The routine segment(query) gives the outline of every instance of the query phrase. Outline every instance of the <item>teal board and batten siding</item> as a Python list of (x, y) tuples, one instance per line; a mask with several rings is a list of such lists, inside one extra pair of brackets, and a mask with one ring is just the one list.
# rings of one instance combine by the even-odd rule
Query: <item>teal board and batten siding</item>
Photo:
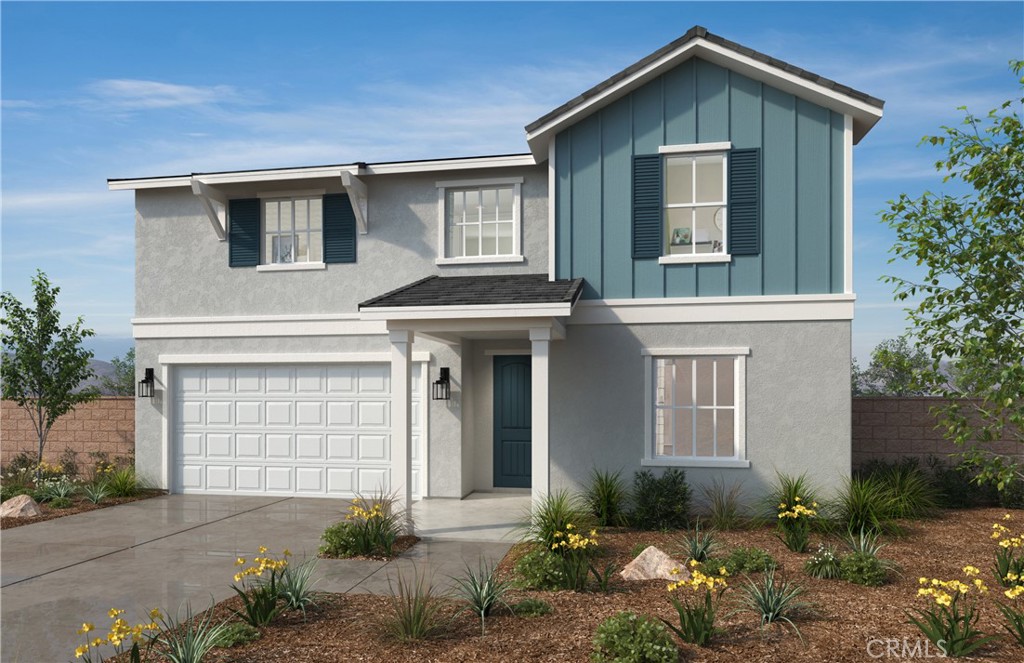
[[(555, 141), (556, 199), (556, 277), (586, 279), (585, 297), (603, 299), (840, 293), (844, 291), (843, 116), (708, 62), (693, 58), (558, 134)], [(659, 265), (657, 259), (633, 260), (631, 246), (631, 155), (656, 153), (661, 145), (730, 141), (734, 149), (762, 148), (762, 249), (760, 255), (734, 256), (730, 263)]]

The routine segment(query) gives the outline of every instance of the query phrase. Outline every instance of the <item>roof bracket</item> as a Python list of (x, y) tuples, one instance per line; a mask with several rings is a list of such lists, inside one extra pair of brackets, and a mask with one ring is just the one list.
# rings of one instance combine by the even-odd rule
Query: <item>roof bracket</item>
[(356, 219), (360, 234), (367, 234), (368, 230), (367, 224), (368, 210), (368, 204), (367, 187), (365, 183), (350, 172), (346, 171), (341, 171), (342, 184), (349, 196)]
[(227, 211), (228, 201), (226, 196), (220, 191), (201, 181), (194, 175), (191, 179), (192, 191), (199, 199), (219, 240), (225, 242), (227, 230)]

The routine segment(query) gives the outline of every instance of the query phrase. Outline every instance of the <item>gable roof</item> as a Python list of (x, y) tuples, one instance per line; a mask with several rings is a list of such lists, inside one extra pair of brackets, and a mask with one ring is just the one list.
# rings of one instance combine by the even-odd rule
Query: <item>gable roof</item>
[(881, 117), (884, 101), (850, 87), (708, 32), (704, 27), (694, 26), (681, 37), (610, 77), (526, 126), (527, 140), (537, 161), (547, 157), (548, 144), (558, 132), (613, 102), (692, 57), (698, 57), (853, 118), (853, 142), (857, 143)]

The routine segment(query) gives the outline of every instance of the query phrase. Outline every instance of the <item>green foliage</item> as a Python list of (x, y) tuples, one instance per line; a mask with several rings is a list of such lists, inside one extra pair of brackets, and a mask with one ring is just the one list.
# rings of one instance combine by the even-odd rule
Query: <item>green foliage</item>
[(1006, 484), (1003, 490), (999, 492), (999, 503), (1002, 508), (1024, 509), (1024, 479), (1013, 479)]
[(440, 596), (436, 594), (431, 580), (426, 574), (422, 574), (418, 568), (414, 568), (413, 579), (406, 578), (399, 569), (394, 585), (389, 575), (388, 611), (384, 616), (384, 627), (387, 633), (393, 637), (404, 641), (428, 639), (442, 634), (448, 628), (448, 622), (443, 615), (443, 602)]
[(596, 519), (597, 524), (601, 526), (623, 526), (628, 524), (625, 509), (625, 504), (629, 497), (628, 491), (621, 477), (621, 470), (614, 473), (593, 469), (591, 475), (589, 485), (584, 496), (584, 500), (591, 513)]
[(365, 556), (390, 558), (393, 554), (395, 544), (403, 528), (403, 513), (394, 510), (396, 495), (377, 493), (368, 498), (361, 496), (353, 499), (344, 521), (328, 527), (320, 539), (325, 543), (320, 547), (320, 552), (329, 557), (341, 557)]
[(611, 582), (619, 568), (614, 562), (609, 562), (603, 568), (599, 568), (591, 562), (588, 566), (590, 572), (594, 579), (597, 591), (604, 593), (609, 593)]
[(106, 476), (105, 484), (111, 496), (118, 497), (133, 497), (138, 495), (143, 487), (136, 473), (134, 466), (129, 465), (114, 469), (114, 470)]
[(81, 491), (86, 500), (93, 504), (99, 504), (110, 495), (110, 491), (105, 482), (101, 481), (83, 485)]
[(665, 626), (659, 621), (629, 612), (621, 612), (603, 621), (599, 626), (594, 637), (591, 658), (593, 662), (642, 663), (676, 663), (679, 655), (678, 650)]
[(705, 562), (704, 566), (711, 569), (717, 569), (724, 567), (729, 575), (757, 573), (776, 568), (777, 562), (767, 551), (756, 547), (737, 547), (729, 552), (728, 556), (711, 558)]
[(847, 532), (891, 532), (894, 528), (893, 518), (897, 510), (897, 505), (893, 492), (883, 480), (874, 476), (865, 476), (846, 479), (842, 490), (838, 493), (832, 506), (833, 515)]
[(692, 533), (688, 533), (676, 542), (677, 547), (681, 554), (692, 560), (699, 562), (705, 562), (719, 546), (714, 536), (715, 534), (714, 530), (706, 530), (702, 532), (699, 519), (696, 522)]
[(9, 486), (6, 484), (0, 486), (0, 502), (6, 501), (19, 495), (31, 493), (30, 489), (24, 486), (20, 485)]
[(1020, 582), (1024, 582), (1024, 551), (1018, 554), (1019, 549), (1012, 546), (999, 546), (995, 553), (995, 560), (993, 571), (1000, 585), (1004, 587), (1011, 587)]
[(511, 609), (505, 600), (505, 596), (510, 588), (510, 583), (497, 577), (495, 566), (481, 560), (477, 569), (474, 569), (467, 564), (464, 575), (458, 578), (453, 578), (455, 585), (455, 596), (466, 603), (464, 610), (468, 610), (480, 617), (481, 635), (486, 635), (485, 620), (493, 609), (501, 605)]
[(134, 396), (136, 391), (135, 370), (135, 349), (133, 348), (126, 352), (123, 358), (115, 357), (110, 362), (113, 368), (113, 374), (109, 376), (103, 376), (100, 380), (100, 389), (103, 394), (126, 397)]
[(880, 586), (888, 582), (888, 574), (887, 565), (877, 557), (863, 552), (853, 552), (843, 557), (839, 563), (841, 577), (845, 580), (852, 583), (867, 586)]
[(777, 524), (779, 538), (784, 542), (791, 551), (802, 553), (806, 551), (809, 544), (812, 522), (817, 516), (817, 503), (814, 498), (815, 491), (804, 473), (796, 477), (776, 471), (776, 479), (766, 498), (767, 509)]
[(710, 484), (701, 485), (700, 490), (709, 513), (708, 520), (712, 528), (721, 531), (738, 529), (746, 525), (745, 510), (743, 499), (742, 483), (738, 482), (727, 488), (723, 479), (715, 477)]
[(1005, 620), (1003, 625), (1005, 629), (1017, 644), (1024, 646), (1024, 611), (1014, 605), (1010, 605), (996, 604), (1003, 615)]
[(549, 603), (540, 599), (532, 598), (526, 598), (510, 607), (512, 611), (517, 617), (536, 617), (546, 615), (552, 613), (552, 608)]
[(315, 572), (318, 562), (317, 557), (311, 557), (298, 564), (288, 564), (284, 569), (278, 583), (278, 597), (284, 601), (284, 610), (300, 610), (305, 620), (307, 606), (316, 606), (313, 597), (313, 588), (318, 581), (312, 581), (312, 577)]
[(863, 554), (874, 557), (877, 557), (881, 550), (885, 548), (885, 544), (881, 544), (878, 532), (870, 529), (862, 529), (858, 532), (848, 532), (846, 539), (846, 543), (851, 552)]
[(583, 500), (565, 490), (560, 490), (545, 495), (540, 501), (532, 506), (530, 511), (520, 523), (517, 528), (524, 540), (535, 542), (550, 550), (557, 541), (555, 534), (575, 527), (582, 530), (588, 529), (594, 524), (594, 520)]
[(762, 628), (777, 622), (787, 624), (802, 638), (798, 629), (792, 619), (799, 610), (809, 608), (811, 604), (796, 600), (806, 591), (801, 586), (791, 583), (785, 579), (776, 579), (774, 567), (766, 570), (764, 576), (758, 581), (747, 579), (741, 593), (741, 599), (744, 606), (759, 617)]
[(690, 489), (685, 479), (685, 472), (675, 468), (668, 468), (659, 478), (647, 469), (635, 473), (633, 490), (634, 508), (630, 521), (633, 525), (643, 530), (657, 530), (680, 529), (686, 526), (689, 516)]
[(184, 618), (181, 618), (181, 606), (175, 617), (160, 615), (161, 633), (155, 640), (163, 646), (162, 656), (170, 663), (201, 663), (210, 650), (220, 645), (229, 623), (225, 620), (214, 623), (212, 606), (200, 619), (195, 619), (190, 604), (186, 602)]
[(994, 636), (985, 636), (976, 626), (979, 614), (974, 602), (963, 597), (959, 592), (953, 591), (950, 606), (931, 604), (927, 610), (913, 609), (914, 614), (907, 613), (911, 623), (917, 626), (928, 639), (938, 647), (944, 656), (955, 657), (966, 656), (997, 638)]
[[(979, 446), (1002, 437), (1004, 430), (1024, 445), (1024, 297), (1024, 147), (1024, 125), (1018, 112), (1024, 98), (1007, 101), (983, 118), (967, 113), (961, 127), (943, 127), (943, 135), (925, 137), (922, 141), (946, 151), (935, 167), (944, 174), (943, 181), (960, 181), (974, 190), (964, 196), (927, 192), (914, 199), (904, 193), (889, 203), (881, 218), (897, 233), (891, 261), (905, 260), (924, 269), (921, 278), (884, 277), (893, 287), (896, 300), (907, 303), (913, 335), (931, 351), (931, 364), (920, 381), (951, 400), (944, 406), (938, 406), (946, 438), (966, 447), (963, 460), (979, 470), (978, 479), (1003, 489), (1013, 477), (1024, 478), (1020, 453), (1004, 456), (985, 451)], [(955, 366), (956, 379), (948, 381), (941, 368), (947, 360)], [(1020, 77), (1024, 61), (1010, 63), (1016, 77)]]
[(241, 644), (245, 644), (257, 640), (261, 637), (260, 631), (252, 626), (245, 622), (231, 622), (226, 625), (219, 635), (214, 646), (224, 648), (230, 648)]
[(693, 603), (688, 603), (680, 600), (674, 596), (670, 596), (670, 601), (677, 612), (678, 626), (666, 620), (660, 620), (684, 642), (691, 643), (701, 647), (708, 644), (716, 631), (714, 625), (716, 617), (716, 609), (711, 590), (706, 590), (702, 599)]
[(840, 562), (842, 558), (838, 555), (834, 546), (819, 545), (818, 550), (805, 562), (804, 567), (805, 572), (813, 578), (822, 579), (835, 579), (841, 576)]
[(932, 474), (932, 480), (938, 494), (937, 501), (941, 507), (956, 509), (995, 504), (998, 500), (998, 492), (995, 487), (976, 481), (977, 472), (963, 466), (951, 465), (936, 457), (928, 457), (928, 464)]
[(930, 517), (934, 515), (938, 507), (939, 494), (932, 481), (919, 467), (916, 458), (909, 458), (891, 466), (887, 470), (880, 473), (880, 479), (887, 489), (891, 499), (891, 517), (898, 519), (916, 519)]
[(243, 604), (242, 610), (232, 612), (239, 618), (254, 627), (260, 627), (268, 625), (283, 611), (284, 607), (278, 585), (284, 569), (271, 569), (269, 579), (258, 578), (252, 582), (239, 587), (232, 584), (232, 588), (241, 599)]
[(636, 542), (631, 548), (630, 553), (631, 557), (635, 558), (643, 552), (647, 548), (655, 544), (645, 541), (641, 540)]
[(0, 391), (3, 399), (12, 400), (27, 413), (34, 426), (38, 447), (37, 461), (41, 463), (47, 437), (55, 421), (78, 405), (98, 398), (98, 391), (80, 388), (81, 384), (93, 376), (89, 363), (94, 354), (82, 347), (83, 340), (94, 335), (92, 330), (85, 328), (81, 317), (69, 326), (61, 326), (57, 300), (60, 289), (52, 285), (41, 270), (33, 277), (34, 300), (32, 305), (25, 306), (9, 292), (0, 293), (0, 357)]
[(73, 506), (73, 502), (70, 498), (66, 497), (54, 497), (49, 502), (49, 506), (56, 509), (65, 509), (69, 508)]
[(66, 476), (62, 475), (58, 477), (37, 482), (37, 492), (41, 499), (38, 501), (52, 501), (56, 499), (67, 499), (78, 492), (78, 486)]
[(515, 562), (516, 579), (514, 583), (518, 588), (545, 590), (559, 588), (563, 583), (562, 559), (557, 555), (539, 545), (535, 545)]
[(930, 367), (931, 361), (926, 351), (920, 346), (911, 347), (906, 337), (901, 336), (895, 339), (886, 339), (879, 343), (872, 352), (869, 367), (857, 376), (858, 383), (855, 393), (859, 395), (887, 395), (900, 397), (928, 395), (929, 390), (921, 384), (920, 376)]

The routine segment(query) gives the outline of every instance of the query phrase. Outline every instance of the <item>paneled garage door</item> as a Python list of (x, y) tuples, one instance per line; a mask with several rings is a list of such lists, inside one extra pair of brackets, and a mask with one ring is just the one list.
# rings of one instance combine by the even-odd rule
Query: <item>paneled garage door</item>
[[(390, 370), (387, 364), (346, 364), (338, 365), (266, 366), (183, 366), (175, 369), (171, 458), (174, 490), (179, 492), (350, 497), (357, 493), (370, 493), (388, 485), (390, 462)], [(412, 451), (413, 492), (419, 496), (422, 461), (422, 392), (420, 364), (413, 364)]]

